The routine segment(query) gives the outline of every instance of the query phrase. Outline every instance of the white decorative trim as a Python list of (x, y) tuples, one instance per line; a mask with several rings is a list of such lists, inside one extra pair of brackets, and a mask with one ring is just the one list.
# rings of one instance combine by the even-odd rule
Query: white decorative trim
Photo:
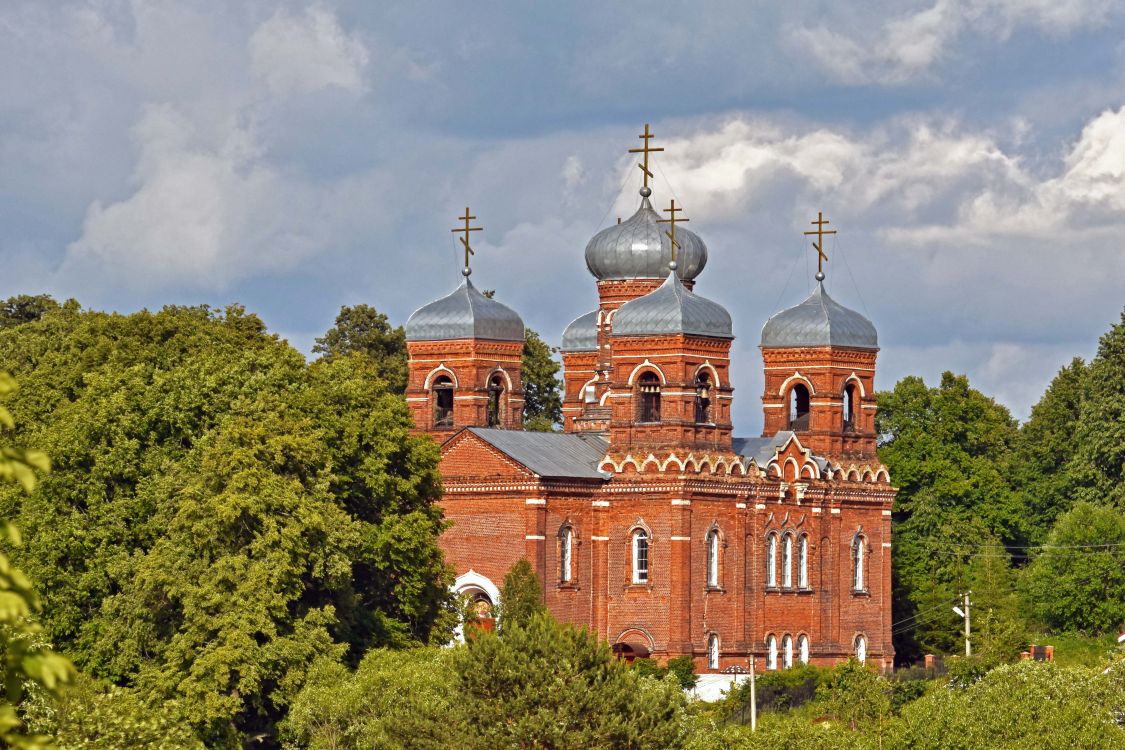
[(452, 588), (455, 593), (460, 593), (469, 588), (476, 588), (481, 590), (491, 599), (494, 606), (500, 604), (500, 591), (491, 580), (472, 569), (456, 578)]
[(754, 507), (757, 510), (763, 510), (767, 508), (766, 504), (762, 503), (756, 503)]
[(830, 513), (835, 515), (841, 513), (841, 509), (839, 508), (830, 508)]
[(593, 500), (591, 503), (592, 507), (610, 507), (610, 501), (606, 500)]
[(744, 509), (748, 506), (747, 505), (746, 503), (738, 502), (735, 505), (736, 508), (740, 509)]
[(455, 372), (445, 365), (444, 361), (428, 373), (424, 381), (423, 389), (430, 390), (432, 381), (435, 375), (440, 372), (448, 374), (453, 382), (454, 388), (459, 388), (459, 382)]
[(676, 506), (691, 506), (693, 501), (685, 499), (671, 499), (671, 505)]
[(670, 539), (672, 541), (690, 541), (692, 537), (688, 536), (671, 536)]
[(770, 409), (781, 409), (785, 407), (785, 404), (762, 404), (763, 408)]
[(608, 541), (610, 537), (606, 536), (591, 536), (591, 540), (594, 541)]
[(802, 380), (809, 390), (810, 396), (816, 395), (816, 391), (811, 381), (798, 370), (782, 383), (778, 393), (779, 396), (784, 396), (787, 388), (793, 380)]
[(526, 499), (525, 502), (526, 505), (532, 505), (545, 506), (547, 501), (544, 499), (540, 499), (532, 498), (530, 499)]
[(888, 516), (888, 517), (892, 515), (892, 511), (888, 510), (884, 510), (880, 513), (884, 516)]
[(659, 376), (661, 381), (661, 385), (667, 385), (667, 380), (662, 370), (647, 358), (643, 362), (635, 367), (627, 380), (627, 385), (632, 386), (636, 377), (639, 372), (647, 367), (653, 369)]
[(892, 546), (892, 544), (890, 543), (882, 543), (882, 547), (885, 548), (890, 549)]
[(525, 540), (534, 541), (543, 541), (547, 538), (543, 535), (525, 535)]
[(849, 376), (845, 379), (845, 387), (850, 382), (854, 381), (858, 384), (861, 398), (866, 398), (867, 395), (861, 379), (858, 376), (854, 370), (853, 370)]
[(822, 508), (818, 507), (812, 507), (810, 511), (814, 514), (822, 514)]

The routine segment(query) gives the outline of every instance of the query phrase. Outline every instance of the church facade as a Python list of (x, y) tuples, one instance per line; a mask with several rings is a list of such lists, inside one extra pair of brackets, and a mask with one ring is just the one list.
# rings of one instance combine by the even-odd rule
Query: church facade
[(562, 433), (522, 431), (523, 388), (520, 369), (525, 327), (517, 313), (473, 287), (466, 264), (464, 282), (452, 293), (415, 311), (406, 325), (410, 377), (406, 396), (417, 427), (440, 442), (445, 516), (451, 523), (440, 542), (457, 574), (457, 588), (487, 609), (497, 605), (504, 573), (522, 557), (530, 561), (543, 583), (545, 604), (557, 618), (587, 627), (628, 658), (692, 656), (699, 673), (741, 672), (753, 654), (759, 669), (779, 669), (798, 662), (829, 665), (854, 656), (881, 669), (891, 670), (891, 508), (896, 493), (876, 455), (874, 378), (878, 348), (875, 328), (866, 318), (829, 298), (821, 271), (813, 295), (766, 321), (760, 342), (765, 378), (763, 435), (737, 438), (732, 432), (730, 358), (734, 322), (723, 306), (694, 292), (709, 252), (700, 237), (659, 216), (649, 200), (647, 138), (638, 212), (592, 237), (584, 255), (597, 287), (598, 307), (574, 319), (562, 335), (564, 398)]

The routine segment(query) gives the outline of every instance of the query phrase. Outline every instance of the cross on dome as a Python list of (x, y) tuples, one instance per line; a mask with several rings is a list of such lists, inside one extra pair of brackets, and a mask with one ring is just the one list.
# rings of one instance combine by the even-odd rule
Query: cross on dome
[(639, 153), (643, 154), (643, 162), (637, 166), (641, 169), (643, 176), (643, 186), (641, 192), (642, 196), (647, 197), (651, 194), (651, 190), (648, 185), (648, 180), (653, 176), (649, 169), (649, 154), (655, 152), (664, 152), (664, 147), (652, 147), (649, 142), (655, 136), (650, 131), (650, 126), (647, 122), (644, 127), (644, 133), (638, 136), (643, 140), (643, 146), (640, 148), (629, 149), (629, 153)]
[(470, 263), (470, 256), (475, 254), (471, 247), (469, 242), (470, 232), (477, 231), (482, 231), (483, 227), (471, 227), (470, 222), (478, 218), (470, 214), (470, 210), (466, 206), (464, 215), (457, 218), (464, 221), (464, 226), (460, 228), (453, 228), (451, 232), (464, 234), (457, 239), (463, 244), (465, 253), (462, 273), (466, 278), (471, 274)]
[(838, 232), (835, 230), (824, 230), (824, 226), (831, 222), (824, 218), (822, 212), (818, 210), (818, 218), (810, 223), (816, 226), (817, 230), (805, 231), (803, 235), (817, 235), (817, 241), (813, 243), (813, 247), (818, 251), (818, 271), (815, 278), (819, 281), (823, 281), (825, 277), (823, 270), (823, 263), (827, 261), (828, 257), (823, 248), (823, 241), (824, 235), (834, 235)]
[(669, 264), (670, 269), (675, 270), (677, 266), (676, 261), (676, 251), (680, 247), (675, 235), (675, 228), (677, 223), (691, 221), (687, 218), (678, 218), (677, 213), (682, 212), (683, 208), (677, 208), (673, 198), (670, 203), (670, 207), (663, 211), (670, 214), (669, 218), (658, 218), (656, 223), (670, 223), (670, 231), (664, 233), (670, 238), (671, 252), (671, 260)]

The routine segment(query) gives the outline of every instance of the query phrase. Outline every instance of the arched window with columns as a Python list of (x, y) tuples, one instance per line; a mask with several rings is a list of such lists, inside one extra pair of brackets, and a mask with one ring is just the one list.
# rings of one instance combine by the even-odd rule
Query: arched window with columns
[(766, 586), (772, 588), (776, 588), (778, 584), (777, 573), (778, 538), (776, 533), (771, 532), (767, 537), (766, 552)]
[(792, 588), (793, 537), (791, 533), (787, 533), (783, 535), (782, 544), (782, 556), (781, 579), (781, 584), (783, 588)]

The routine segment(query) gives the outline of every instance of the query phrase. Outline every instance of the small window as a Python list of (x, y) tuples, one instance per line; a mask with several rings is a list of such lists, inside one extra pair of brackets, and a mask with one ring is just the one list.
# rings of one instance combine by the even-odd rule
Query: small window
[(432, 386), (433, 410), (434, 427), (452, 427), (454, 423), (453, 416), (454, 397), (452, 380), (445, 375), (436, 379)]
[(809, 429), (810, 394), (805, 384), (797, 383), (790, 389), (789, 404), (789, 429), (795, 431), (804, 431)]
[(798, 587), (801, 589), (809, 589), (808, 566), (808, 535), (801, 535), (798, 540)]
[(719, 669), (719, 639), (716, 633), (711, 633), (708, 638), (708, 669)]
[(695, 423), (708, 424), (712, 422), (711, 413), (711, 386), (709, 374), (706, 372), (700, 372), (696, 379), (695, 388)]
[(504, 381), (501, 375), (497, 374), (492, 377), (489, 383), (488, 390), (487, 423), (488, 427), (498, 427), (502, 425), (502, 417), (504, 386)]
[(597, 402), (596, 387), (594, 384), (589, 384), (584, 387), (584, 395), (583, 399), (586, 404), (592, 404)]
[(854, 642), (854, 651), (856, 659), (861, 663), (866, 663), (866, 651), (867, 645), (865, 636), (861, 635), (857, 635)]
[(854, 383), (849, 383), (844, 387), (842, 414), (844, 432), (854, 432), (856, 428), (855, 397), (855, 387)]
[(660, 383), (659, 377), (654, 373), (646, 371), (638, 380), (640, 400), (640, 410), (639, 421), (643, 423), (661, 422)]
[(766, 558), (766, 586), (773, 588), (777, 587), (777, 564), (778, 540), (776, 534), (771, 533), (768, 537), (767, 541)]
[(776, 670), (778, 661), (778, 646), (776, 637), (771, 634), (767, 638), (767, 661), (766, 668), (769, 670)]
[(852, 546), (853, 568), (853, 590), (856, 592), (866, 592), (865, 573), (866, 539), (861, 535), (857, 534), (853, 540)]
[(792, 588), (792, 566), (793, 544), (793, 538), (791, 534), (786, 533), (783, 538), (782, 547), (782, 587), (787, 588)]
[(798, 653), (799, 659), (802, 664), (808, 664), (810, 657), (810, 650), (809, 639), (807, 635), (802, 634), (798, 638)]
[(717, 529), (713, 529), (708, 533), (707, 540), (707, 587), (716, 588), (719, 586), (719, 564), (720, 542), (719, 534)]
[(632, 536), (632, 556), (633, 560), (632, 571), (632, 584), (644, 584), (648, 582), (649, 576), (649, 540), (647, 532), (642, 529), (636, 529)]
[(784, 634), (782, 641), (782, 650), (783, 668), (789, 669), (793, 664), (793, 640), (790, 634)]
[(564, 526), (560, 532), (559, 541), (559, 550), (560, 582), (564, 584), (572, 582), (573, 578), (573, 551), (574, 533), (572, 528), (568, 526)]

